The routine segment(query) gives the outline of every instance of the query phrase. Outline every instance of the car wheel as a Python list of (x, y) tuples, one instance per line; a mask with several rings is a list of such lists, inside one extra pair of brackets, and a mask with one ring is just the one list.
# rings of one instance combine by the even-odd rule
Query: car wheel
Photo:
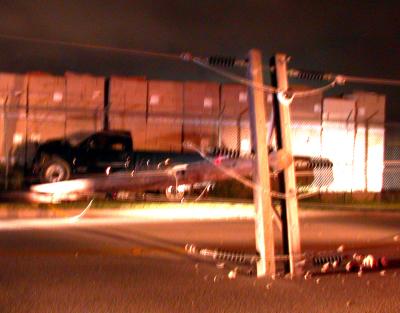
[(57, 182), (70, 179), (71, 173), (71, 169), (68, 163), (64, 160), (60, 158), (59, 158), (54, 157), (45, 162), (46, 163), (42, 166), (40, 174), (40, 179), (42, 183), (50, 183)]

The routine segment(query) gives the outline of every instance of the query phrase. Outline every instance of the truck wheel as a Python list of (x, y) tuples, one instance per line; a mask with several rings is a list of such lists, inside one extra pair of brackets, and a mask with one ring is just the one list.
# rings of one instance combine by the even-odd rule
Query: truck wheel
[(170, 201), (174, 201), (172, 202), (178, 201), (182, 201), (183, 197), (184, 198), (185, 193), (186, 192), (177, 190), (175, 186), (170, 186), (165, 189), (166, 198)]
[(62, 159), (57, 157), (53, 157), (46, 161), (42, 167), (40, 173), (40, 181), (43, 183), (50, 183), (57, 182), (69, 179), (71, 174), (71, 169), (69, 165), (66, 161)]

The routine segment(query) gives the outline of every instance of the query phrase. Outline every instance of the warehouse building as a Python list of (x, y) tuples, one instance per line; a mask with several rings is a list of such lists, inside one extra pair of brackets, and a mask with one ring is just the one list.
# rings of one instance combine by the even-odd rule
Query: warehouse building
[[(223, 84), (212, 82), (148, 80), (142, 77), (98, 77), (67, 72), (63, 77), (40, 73), (17, 74), (0, 72), (0, 160), (3, 164), (11, 160), (28, 167), (36, 143), (55, 138), (65, 137), (77, 132), (94, 132), (105, 128), (129, 130), (133, 136), (135, 149), (146, 150), (185, 151), (185, 142), (190, 142), (204, 150), (214, 147), (238, 150), (243, 154), (250, 153), (250, 130), (248, 110), (247, 87), (239, 84)], [(384, 169), (385, 141), (385, 97), (374, 93), (364, 92), (355, 92), (339, 98), (323, 98), (322, 93), (295, 98), (291, 106), (294, 154), (328, 158), (334, 163), (334, 181), (328, 185), (324, 183), (324, 176), (321, 172), (315, 187), (322, 191), (340, 192), (345, 191), (379, 191), (386, 186), (400, 186)], [(272, 96), (266, 93), (267, 121), (271, 113)], [(392, 178), (385, 180), (384, 173)]]

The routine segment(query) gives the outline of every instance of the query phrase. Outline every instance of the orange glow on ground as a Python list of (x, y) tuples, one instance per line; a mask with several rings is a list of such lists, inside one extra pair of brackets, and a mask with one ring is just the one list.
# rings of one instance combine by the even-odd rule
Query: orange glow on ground
[[(117, 223), (117, 224), (126, 223), (157, 223), (162, 222), (171, 223), (187, 221), (250, 220), (254, 220), (254, 208), (253, 204), (243, 204), (213, 203), (163, 203), (143, 204), (142, 208), (116, 210), (108, 209), (96, 210), (92, 211), (88, 208), (80, 210), (72, 210), (69, 217), (64, 217), (17, 219), (4, 221), (0, 221), (0, 231), (11, 230), (39, 228), (55, 228), (88, 225), (97, 225)], [(62, 211), (63, 215), (66, 212)]]

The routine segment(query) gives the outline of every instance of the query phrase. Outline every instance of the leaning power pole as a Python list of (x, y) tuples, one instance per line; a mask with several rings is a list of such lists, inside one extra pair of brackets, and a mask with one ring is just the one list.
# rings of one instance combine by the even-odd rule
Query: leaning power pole
[(255, 154), (255, 158), (253, 168), (253, 176), (254, 188), (253, 195), (255, 207), (255, 226), (256, 248), (260, 256), (257, 266), (257, 276), (260, 277), (274, 275), (276, 270), (275, 265), (274, 237), (272, 220), (273, 212), (271, 200), (267, 142), (266, 119), (263, 84), (263, 74), (261, 52), (254, 49), (249, 51), (249, 59), (248, 76), (254, 85), (248, 88), (251, 135), (252, 152)]
[[(301, 252), (298, 211), (298, 205), (296, 193), (296, 184), (294, 163), (292, 163), (278, 175), (280, 192), (286, 196), (280, 200), (281, 206), (282, 233), (283, 253), (289, 256), (288, 260), (285, 264), (285, 272), (289, 273), (293, 276), (299, 276), (302, 272), (302, 267), (298, 265)], [(292, 100), (287, 94), (288, 87), (287, 70), (287, 56), (284, 54), (276, 54), (271, 60), (271, 80), (272, 84), (277, 90), (273, 97), (273, 102), (274, 122), (276, 129), (276, 133), (277, 149), (282, 149), (292, 156), (291, 122), (290, 115), (290, 105)]]

